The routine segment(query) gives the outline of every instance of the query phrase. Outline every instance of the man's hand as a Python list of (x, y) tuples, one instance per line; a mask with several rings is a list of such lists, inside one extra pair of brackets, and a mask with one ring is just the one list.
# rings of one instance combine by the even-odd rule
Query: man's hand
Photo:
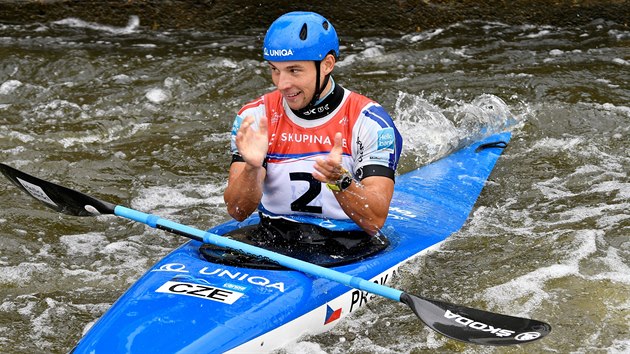
[(255, 128), (255, 120), (253, 116), (248, 116), (242, 122), (236, 136), (236, 145), (241, 156), (246, 163), (254, 167), (260, 167), (262, 166), (268, 151), (268, 130), (266, 117), (261, 118), (258, 125), (258, 129)]
[(254, 117), (248, 116), (243, 120), (237, 133), (235, 142), (239, 152), (245, 162), (235, 162), (231, 164), (228, 180), (228, 185), (224, 193), (224, 200), (227, 206), (228, 212), (235, 220), (242, 221), (254, 212), (259, 204), (262, 197), (263, 184), (266, 174), (266, 170), (262, 167), (268, 151), (268, 133), (267, 118), (262, 116), (256, 130)]
[(343, 151), (342, 144), (342, 136), (341, 132), (337, 132), (334, 138), (334, 145), (326, 159), (318, 158), (314, 166), (316, 171), (312, 173), (313, 177), (319, 181), (325, 183), (333, 183), (342, 177), (343, 169), (341, 165)]

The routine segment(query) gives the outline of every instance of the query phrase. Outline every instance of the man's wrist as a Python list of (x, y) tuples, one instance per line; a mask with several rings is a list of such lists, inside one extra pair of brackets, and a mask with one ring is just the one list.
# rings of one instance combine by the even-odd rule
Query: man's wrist
[(340, 192), (350, 187), (353, 181), (353, 178), (349, 171), (345, 170), (342, 166), (342, 173), (340, 177), (340, 178), (335, 181), (330, 182), (326, 183), (327, 188), (331, 190), (331, 191)]

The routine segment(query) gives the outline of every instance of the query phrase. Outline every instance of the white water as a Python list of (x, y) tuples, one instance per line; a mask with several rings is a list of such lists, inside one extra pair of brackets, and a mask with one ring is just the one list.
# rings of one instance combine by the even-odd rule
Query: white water
[[(388, 38), (345, 38), (337, 81), (378, 100), (393, 114), (406, 140), (402, 171), (428, 163), (481, 136), (510, 127), (514, 138), (500, 160), (467, 225), (439, 249), (407, 265), (393, 285), (411, 292), (484, 309), (545, 320), (553, 325), (552, 335), (538, 343), (509, 349), (515, 353), (545, 352), (618, 353), (630, 352), (629, 215), (630, 184), (628, 180), (630, 115), (627, 65), (629, 32), (621, 26), (595, 24), (581, 28), (463, 23), (446, 28)], [(51, 24), (0, 25), (0, 58), (0, 153), (5, 163), (63, 185), (200, 228), (209, 227), (227, 219), (222, 198), (229, 158), (227, 148), (232, 118), (241, 104), (270, 88), (265, 65), (258, 61), (258, 37), (196, 33), (150, 32), (133, 21), (126, 27), (116, 28), (68, 18)], [(88, 325), (92, 324), (147, 268), (185, 240), (113, 217), (73, 218), (46, 210), (7, 183), (0, 183), (0, 296), (0, 344), (6, 353), (68, 352)], [(341, 322), (332, 332), (303, 339), (280, 352), (297, 353), (505, 352), (501, 349), (468, 346), (447, 340), (427, 329), (402, 305), (379, 299)]]

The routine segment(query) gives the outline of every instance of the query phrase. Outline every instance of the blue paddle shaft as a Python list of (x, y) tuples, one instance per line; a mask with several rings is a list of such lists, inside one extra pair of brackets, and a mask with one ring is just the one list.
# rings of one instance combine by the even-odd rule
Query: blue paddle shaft
[(139, 222), (143, 223), (154, 228), (162, 228), (170, 230), (174, 230), (195, 239), (202, 239), (204, 243), (212, 244), (217, 246), (231, 249), (251, 255), (270, 259), (285, 267), (311, 275), (340, 283), (356, 289), (379, 295), (395, 301), (401, 302), (402, 291), (357, 277), (290, 257), (228, 238), (222, 236), (164, 219), (154, 215), (145, 213), (132, 209), (123, 206), (117, 205), (114, 210), (115, 215)]

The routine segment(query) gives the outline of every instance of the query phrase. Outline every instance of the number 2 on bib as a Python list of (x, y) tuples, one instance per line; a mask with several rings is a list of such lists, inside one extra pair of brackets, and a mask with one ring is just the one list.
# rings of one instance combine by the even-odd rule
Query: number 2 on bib
[(322, 206), (312, 206), (308, 204), (316, 198), (321, 192), (322, 187), (322, 183), (314, 178), (311, 173), (303, 172), (294, 172), (289, 174), (291, 181), (305, 181), (309, 183), (309, 187), (307, 191), (291, 203), (291, 211), (302, 212), (315, 213), (322, 214)]

